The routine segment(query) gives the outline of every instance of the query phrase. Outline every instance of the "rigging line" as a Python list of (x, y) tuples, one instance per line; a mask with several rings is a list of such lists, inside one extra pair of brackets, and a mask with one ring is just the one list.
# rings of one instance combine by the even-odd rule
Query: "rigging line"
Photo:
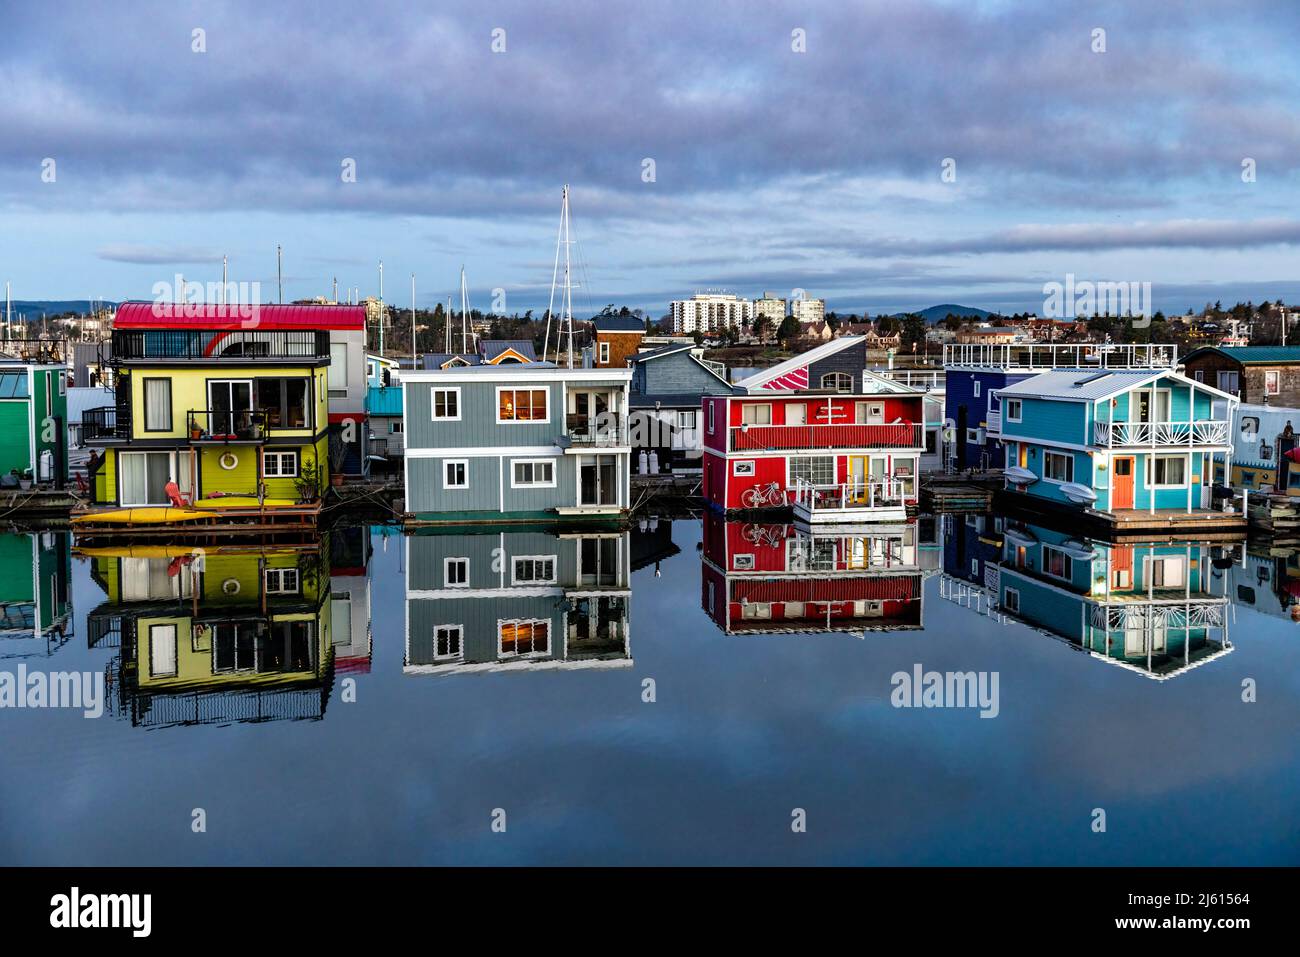
[[(546, 328), (542, 361), (546, 362), (549, 346), (549, 338), (556, 284), (558, 277), (558, 271), (560, 247), (560, 243), (563, 231), (563, 212), (560, 224), (557, 230), (556, 248), (551, 287), (546, 320)], [(567, 195), (567, 185), (565, 189)]]

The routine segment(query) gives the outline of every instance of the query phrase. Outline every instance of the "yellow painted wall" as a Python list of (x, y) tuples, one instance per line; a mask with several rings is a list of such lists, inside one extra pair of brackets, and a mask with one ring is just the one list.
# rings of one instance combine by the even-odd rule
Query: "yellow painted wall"
[[(195, 368), (191, 366), (133, 368), (130, 374), (133, 416), (133, 437), (155, 439), (175, 438), (188, 439), (188, 411), (208, 408), (207, 381), (213, 379), (249, 380), (260, 378), (314, 378), (314, 428), (303, 430), (275, 430), (276, 437), (310, 436), (326, 428), (328, 423), (328, 394), (325, 369), (299, 366), (255, 367), (235, 365), (218, 369), (211, 367)], [(172, 431), (145, 432), (144, 382), (146, 378), (171, 379), (172, 417)]]

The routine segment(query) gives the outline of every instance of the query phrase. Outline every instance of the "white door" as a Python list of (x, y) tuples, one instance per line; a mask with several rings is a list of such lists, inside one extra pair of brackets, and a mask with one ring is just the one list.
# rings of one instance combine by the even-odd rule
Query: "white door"
[(786, 425), (805, 425), (807, 421), (807, 408), (806, 404), (800, 403), (790, 403), (785, 406)]
[(176, 625), (152, 625), (149, 629), (150, 659), (150, 677), (163, 677), (176, 675), (177, 671)]

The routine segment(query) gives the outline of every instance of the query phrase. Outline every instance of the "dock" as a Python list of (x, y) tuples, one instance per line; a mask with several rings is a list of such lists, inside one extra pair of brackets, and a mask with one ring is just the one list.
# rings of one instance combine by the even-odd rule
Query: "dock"
[(967, 472), (951, 474), (935, 473), (923, 477), (920, 492), (920, 503), (923, 510), (948, 513), (985, 512), (991, 507), (994, 493), (1002, 486), (1003, 480), (1000, 472)]
[(1080, 534), (1118, 544), (1159, 541), (1237, 542), (1245, 538), (1248, 531), (1247, 518), (1239, 512), (1227, 512), (1195, 508), (1190, 514), (1184, 510), (1158, 509), (1154, 511), (1127, 509), (1105, 512), (1056, 502), (1001, 489), (993, 495), (993, 504), (999, 514), (1032, 522), (1067, 522)]

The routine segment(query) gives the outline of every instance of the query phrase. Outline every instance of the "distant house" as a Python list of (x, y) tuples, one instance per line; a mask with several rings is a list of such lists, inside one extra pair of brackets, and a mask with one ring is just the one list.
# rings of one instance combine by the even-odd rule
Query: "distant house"
[(398, 382), (390, 385), (371, 385), (368, 391), (367, 404), (370, 427), (370, 447), (372, 455), (381, 456), (391, 463), (401, 460), (405, 450), (403, 416), (402, 387)]
[[(482, 365), (482, 357), (476, 353), (430, 353), (421, 356), (418, 368), (425, 370), (442, 370)], [(400, 368), (406, 369), (410, 368), (409, 360), (403, 360)]]
[(1293, 462), (1289, 455), (1300, 443), (1296, 429), (1300, 427), (1300, 408), (1243, 404), (1238, 408), (1232, 424), (1232, 452), (1229, 473), (1225, 476), (1225, 461), (1217, 461), (1215, 467), (1215, 481), (1225, 482), (1235, 488), (1253, 491), (1272, 491), (1300, 497), (1300, 463)]
[(629, 358), (637, 353), (645, 333), (645, 320), (631, 316), (597, 316), (592, 322), (595, 331), (592, 355), (592, 365), (597, 368), (624, 368)]
[(702, 358), (704, 350), (690, 342), (638, 354), (629, 361), (632, 371), (629, 401), (634, 470), (639, 470), (639, 454), (655, 452), (660, 471), (700, 468), (703, 446), (699, 427), (702, 395), (731, 393), (723, 367)]
[(1276, 405), (1294, 408), (1300, 406), (1300, 347), (1247, 346), (1243, 347), (1204, 347), (1189, 353), (1184, 360), (1186, 374), (1194, 379), (1240, 398), (1243, 403)]
[(1010, 344), (1027, 340), (1029, 338), (1023, 329), (1012, 327), (994, 327), (980, 328), (961, 329), (957, 336), (957, 342), (964, 344)]
[(825, 320), (817, 320), (800, 324), (799, 337), (824, 342), (828, 341), (834, 337), (833, 331)]
[(483, 363), (489, 365), (497, 365), (515, 363), (530, 363), (539, 361), (532, 340), (480, 340), (478, 352)]

